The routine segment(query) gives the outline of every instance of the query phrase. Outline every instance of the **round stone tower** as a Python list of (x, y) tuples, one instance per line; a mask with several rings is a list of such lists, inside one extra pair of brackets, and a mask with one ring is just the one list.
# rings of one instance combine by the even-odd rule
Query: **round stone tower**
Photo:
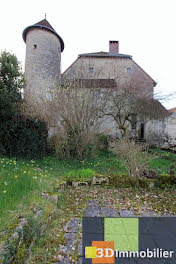
[(23, 34), (23, 39), (26, 44), (25, 74), (26, 86), (24, 94), (27, 96), (29, 93), (37, 98), (44, 95), (45, 96), (50, 92), (52, 88), (56, 87), (60, 81), (60, 71), (61, 57), (61, 53), (64, 49), (64, 43), (62, 39), (52, 27), (46, 19), (41, 21), (24, 29)]

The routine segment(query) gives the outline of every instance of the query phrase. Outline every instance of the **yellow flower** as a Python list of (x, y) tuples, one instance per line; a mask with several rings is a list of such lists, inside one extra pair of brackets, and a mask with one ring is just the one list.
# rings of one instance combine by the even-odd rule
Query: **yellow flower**
[(17, 174), (16, 176), (15, 174), (15, 178), (18, 178)]
[(4, 190), (3, 193), (6, 193), (8, 191)]
[(2, 163), (3, 163), (2, 159), (1, 162)]
[(26, 173), (26, 171), (23, 172)]
[(4, 168), (5, 166), (6, 165), (1, 166)]

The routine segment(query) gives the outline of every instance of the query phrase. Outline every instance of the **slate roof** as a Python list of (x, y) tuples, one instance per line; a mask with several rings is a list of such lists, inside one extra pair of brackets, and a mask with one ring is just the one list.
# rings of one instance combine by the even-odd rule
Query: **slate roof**
[(61, 53), (64, 49), (64, 43), (62, 39), (57, 33), (54, 29), (46, 19), (43, 20), (33, 25), (29, 26), (25, 28), (22, 35), (23, 37), (24, 42), (26, 42), (26, 38), (28, 31), (34, 28), (38, 28), (47, 30), (55, 34), (58, 38), (61, 44)]
[(151, 116), (152, 119), (161, 119), (169, 116), (169, 112), (168, 111), (159, 101), (152, 98), (150, 99), (144, 98), (146, 97), (142, 98), (139, 97), (138, 105), (138, 109), (141, 109), (141, 113), (146, 114), (144, 115), (148, 116), (146, 115)]
[(47, 27), (53, 30), (54, 30), (54, 29), (49, 22), (45, 19), (43, 19), (43, 20), (35, 24), (36, 25), (42, 25)]
[(104, 58), (111, 57), (115, 57), (124, 58), (128, 58), (132, 59), (132, 56), (131, 55), (123, 54), (112, 55), (112, 53), (110, 56), (109, 52), (105, 52), (101, 51), (102, 52), (98, 52), (88, 53), (80, 54), (77, 56), (82, 57), (97, 57), (95, 58), (102, 57), (106, 57)]

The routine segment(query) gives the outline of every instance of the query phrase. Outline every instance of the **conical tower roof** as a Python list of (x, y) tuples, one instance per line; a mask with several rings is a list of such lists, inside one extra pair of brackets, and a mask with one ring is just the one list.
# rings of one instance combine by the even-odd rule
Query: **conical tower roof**
[(61, 44), (61, 53), (64, 49), (64, 43), (62, 39), (57, 33), (54, 29), (46, 19), (44, 19), (39, 22), (33, 25), (29, 26), (25, 28), (22, 35), (23, 37), (24, 42), (26, 42), (26, 38), (27, 34), (29, 31), (30, 30), (34, 28), (38, 28), (47, 30), (51, 32), (57, 36)]

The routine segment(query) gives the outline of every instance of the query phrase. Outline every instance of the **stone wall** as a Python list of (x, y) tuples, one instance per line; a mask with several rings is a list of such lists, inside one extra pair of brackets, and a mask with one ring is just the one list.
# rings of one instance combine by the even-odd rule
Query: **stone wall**
[(168, 117), (161, 120), (155, 120), (147, 122), (146, 126), (145, 127), (145, 136), (146, 140), (150, 141), (153, 145), (159, 145), (159, 146), (168, 148), (176, 146), (176, 114), (173, 114)]
[(59, 82), (60, 78), (60, 71), (61, 51), (61, 47), (59, 39), (52, 33), (46, 30), (42, 29), (34, 28), (29, 31), (27, 35), (26, 42), (26, 49), (25, 72), (25, 79), (27, 83), (27, 86), (25, 90), (25, 94), (30, 93), (37, 95), (45, 94), (49, 92), (49, 90), (56, 86)]
[(137, 90), (141, 93), (150, 97), (153, 97), (153, 88), (155, 85), (154, 81), (150, 78), (148, 74), (143, 71), (140, 66), (137, 65), (132, 59), (128, 58), (111, 57), (107, 58), (97, 58), (79, 57), (63, 74), (63, 78), (70, 79), (74, 78), (77, 79), (83, 78), (94, 79), (115, 79), (116, 83), (117, 83), (117, 87), (124, 88), (133, 88)]

